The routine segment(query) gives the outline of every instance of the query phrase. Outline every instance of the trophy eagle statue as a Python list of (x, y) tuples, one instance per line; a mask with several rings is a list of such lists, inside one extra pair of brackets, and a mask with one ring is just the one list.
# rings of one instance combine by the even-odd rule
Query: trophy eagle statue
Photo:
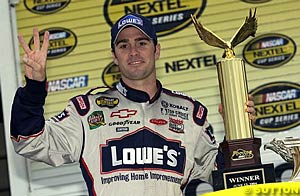
[(275, 138), (271, 141), (268, 143), (264, 145), (264, 149), (269, 149), (280, 155), (286, 162), (293, 162), (294, 164), (292, 175), (290, 179), (291, 181), (295, 181), (300, 182), (300, 138), (296, 137), (286, 137), (286, 138), (282, 140), (282, 139)]
[(264, 150), (269, 149), (280, 155), (286, 162), (293, 162), (292, 149), (284, 145), (284, 141), (280, 139), (274, 138), (272, 141), (264, 145)]
[(205, 43), (212, 46), (221, 48), (225, 50), (222, 57), (228, 59), (233, 58), (235, 55), (233, 48), (237, 45), (245, 40), (250, 36), (254, 37), (257, 29), (257, 28), (256, 7), (252, 15), (252, 11), (250, 8), (249, 14), (246, 18), (243, 24), (237, 31), (231, 39), (230, 41), (225, 41), (210, 30), (205, 27), (198, 21), (194, 15), (191, 15), (192, 20), (199, 36)]

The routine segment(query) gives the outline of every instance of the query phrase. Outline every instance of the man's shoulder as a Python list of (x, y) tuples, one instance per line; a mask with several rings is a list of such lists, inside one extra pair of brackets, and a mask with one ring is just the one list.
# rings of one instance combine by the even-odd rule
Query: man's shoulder
[(115, 89), (103, 86), (99, 87), (93, 88), (86, 92), (87, 93), (77, 95), (71, 98), (70, 101), (72, 102), (76, 109), (78, 113), (82, 116), (88, 113), (92, 104), (98, 104), (98, 103), (101, 98), (108, 97), (111, 95), (113, 95), (113, 93), (115, 90)]
[(192, 102), (200, 102), (187, 94), (181, 91), (172, 90), (164, 88), (163, 89), (163, 93), (164, 93), (169, 96), (171, 97), (178, 98), (180, 101), (180, 99), (185, 100)]

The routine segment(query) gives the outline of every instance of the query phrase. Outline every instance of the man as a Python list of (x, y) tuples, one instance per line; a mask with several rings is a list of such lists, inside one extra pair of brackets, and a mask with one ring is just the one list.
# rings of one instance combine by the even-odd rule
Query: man
[[(86, 94), (77, 96), (71, 99), (68, 105), (62, 113), (45, 121), (43, 115), (43, 107), (47, 93), (45, 89), (46, 79), (46, 61), (49, 38), (49, 33), (45, 32), (42, 48), (40, 44), (38, 30), (34, 28), (34, 50), (29, 49), (22, 36), (18, 36), (25, 53), (23, 60), (25, 68), (26, 86), (18, 89), (13, 104), (11, 122), (11, 131), (12, 139), (16, 152), (31, 159), (44, 162), (53, 166), (58, 166), (66, 163), (79, 162), (90, 195), (165, 195), (182, 195), (182, 191), (187, 183), (194, 178), (209, 181), (210, 173), (215, 167), (218, 146), (211, 132), (211, 127), (207, 120), (207, 109), (199, 102), (181, 93), (165, 89), (156, 78), (155, 62), (160, 57), (160, 48), (153, 25), (145, 17), (135, 14), (128, 14), (119, 19), (111, 29), (111, 44), (113, 60), (119, 67), (121, 74), (121, 80), (114, 89), (109, 89), (102, 93), (93, 94), (93, 90)], [(253, 101), (248, 101), (248, 112), (253, 113)]]

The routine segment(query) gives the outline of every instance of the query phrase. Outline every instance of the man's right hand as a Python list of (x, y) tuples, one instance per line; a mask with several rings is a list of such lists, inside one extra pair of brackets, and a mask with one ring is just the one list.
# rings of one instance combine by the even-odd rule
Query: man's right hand
[(28, 45), (26, 43), (22, 35), (18, 36), (19, 41), (24, 51), (23, 59), (25, 74), (28, 78), (33, 80), (40, 81), (44, 81), (46, 78), (46, 65), (47, 55), (49, 44), (49, 33), (47, 30), (44, 34), (44, 37), (42, 47), (40, 47), (40, 42), (39, 33), (37, 28), (34, 28), (33, 31), (34, 42), (34, 46), (31, 50)]

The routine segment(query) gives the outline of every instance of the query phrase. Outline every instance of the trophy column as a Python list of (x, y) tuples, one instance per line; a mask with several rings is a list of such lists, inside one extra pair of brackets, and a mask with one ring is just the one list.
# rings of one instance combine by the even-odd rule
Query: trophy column
[(225, 162), (225, 168), (232, 168), (241, 166), (261, 164), (260, 154), (259, 149), (261, 145), (261, 138), (254, 138), (252, 126), (249, 115), (245, 110), (247, 106), (245, 105), (248, 99), (248, 91), (244, 60), (237, 58), (232, 58), (230, 59), (224, 59), (217, 63), (218, 76), (221, 99), (224, 109), (224, 124), (226, 135), (225, 133), (226, 140), (220, 144), (221, 149), (224, 154)]

